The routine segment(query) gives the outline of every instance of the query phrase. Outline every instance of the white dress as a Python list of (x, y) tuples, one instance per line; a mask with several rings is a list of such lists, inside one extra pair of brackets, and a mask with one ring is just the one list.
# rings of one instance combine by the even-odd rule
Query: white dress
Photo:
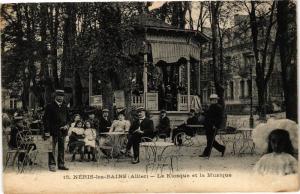
[(85, 146), (97, 147), (96, 146), (96, 130), (92, 128), (87, 128), (87, 130), (86, 128), (84, 132), (85, 136), (85, 140), (84, 138)]
[(128, 132), (128, 131), (130, 127), (130, 122), (127, 120), (119, 121), (121, 120), (114, 120), (111, 127), (110, 131), (113, 132)]
[(272, 153), (266, 154), (261, 157), (259, 161), (255, 164), (254, 169), (255, 172), (262, 175), (286, 175), (293, 174), (297, 173), (298, 169), (297, 171), (298, 162), (293, 156), (287, 153), (281, 153), (279, 154), (274, 152)]

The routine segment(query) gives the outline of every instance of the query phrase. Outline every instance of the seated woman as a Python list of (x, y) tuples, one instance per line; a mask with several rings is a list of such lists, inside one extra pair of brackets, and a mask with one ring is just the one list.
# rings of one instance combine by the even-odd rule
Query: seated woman
[(286, 119), (281, 119), (279, 120), (270, 120), (266, 123), (259, 124), (253, 131), (253, 140), (255, 144), (258, 151), (265, 153), (255, 165), (254, 167), (254, 171), (259, 174), (264, 175), (283, 175), (296, 174), (298, 170), (297, 169), (298, 163), (294, 155), (294, 147), (296, 150), (298, 145), (297, 140), (298, 135), (297, 133), (298, 129), (298, 125), (294, 122), (290, 120)]
[[(124, 136), (117, 136), (119, 137), (113, 136), (101, 136), (99, 142), (100, 147), (103, 153), (108, 156), (112, 156), (114, 157), (120, 154), (119, 152), (122, 148), (126, 146), (126, 138), (125, 133)], [(111, 127), (109, 132), (121, 132), (123, 133), (128, 132), (130, 127), (130, 122), (127, 120), (125, 120), (125, 109), (122, 109), (122, 110), (118, 112), (118, 120), (114, 120)], [(120, 149), (115, 149), (113, 154), (112, 152), (111, 154), (111, 146), (115, 146)], [(116, 143), (119, 145), (114, 145), (112, 144)], [(115, 139), (118, 138), (120, 139)]]
[(125, 120), (125, 109), (124, 109), (118, 112), (118, 120), (114, 120), (111, 127), (109, 132), (128, 132), (130, 127), (130, 122), (127, 120)]
[(92, 161), (97, 161), (95, 157), (96, 149), (95, 151), (96, 143), (96, 139), (97, 135), (96, 133), (96, 129), (92, 128), (91, 129), (91, 125), (90, 121), (86, 121), (85, 124), (85, 132), (84, 130), (85, 139), (84, 139), (86, 150), (88, 154), (88, 163), (90, 160), (90, 156), (92, 153)]
[(82, 162), (84, 157), (84, 148), (85, 144), (84, 140), (85, 136), (84, 133), (83, 122), (80, 120), (75, 123), (75, 126), (70, 128), (68, 133), (69, 139), (69, 145), (68, 143), (69, 148), (69, 152), (73, 154), (71, 162), (75, 161), (76, 153), (79, 152), (80, 156), (80, 160), (78, 161)]

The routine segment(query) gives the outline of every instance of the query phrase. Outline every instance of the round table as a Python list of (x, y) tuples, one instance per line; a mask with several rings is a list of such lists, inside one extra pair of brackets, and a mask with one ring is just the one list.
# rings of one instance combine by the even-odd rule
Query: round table
[[(238, 153), (241, 154), (246, 154), (248, 153), (253, 154), (255, 146), (252, 137), (252, 133), (253, 129), (251, 128), (239, 128), (238, 130), (237, 128), (236, 138), (235, 136), (236, 142), (241, 142), (242, 145), (241, 146)], [(250, 152), (248, 152), (246, 151), (250, 149)]]
[(165, 150), (169, 147), (175, 146), (174, 145), (174, 143), (168, 142), (143, 142), (139, 145), (146, 148), (146, 161), (147, 159), (146, 168), (146, 172), (148, 172), (149, 165), (150, 166), (152, 166), (152, 169), (159, 168), (161, 169), (161, 173), (165, 166), (169, 166), (171, 170), (172, 172), (173, 170), (173, 164), (172, 160), (173, 160), (172, 156), (168, 158), (172, 159), (168, 163), (166, 159), (169, 157), (164, 156)]
[(104, 133), (100, 133), (100, 136), (105, 137), (101, 143), (101, 137), (100, 137), (99, 144), (100, 144), (99, 147), (103, 153), (113, 159), (113, 158), (117, 158), (121, 155), (121, 150), (125, 147), (127, 132), (102, 132)]

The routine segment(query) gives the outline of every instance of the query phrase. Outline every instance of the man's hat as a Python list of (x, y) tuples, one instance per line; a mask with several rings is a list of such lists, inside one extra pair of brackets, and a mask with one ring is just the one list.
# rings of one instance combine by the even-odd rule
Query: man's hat
[(139, 112), (141, 111), (145, 111), (145, 108), (143, 107), (139, 107), (135, 110)]
[(12, 119), (14, 119), (14, 121), (18, 121), (23, 120), (24, 117), (22, 116), (16, 116)]
[(95, 114), (96, 110), (97, 109), (91, 108), (85, 111), (87, 112), (85, 113), (90, 114)]
[(212, 99), (219, 99), (218, 95), (216, 94), (211, 94), (209, 98)]
[(162, 113), (166, 113), (168, 112), (164, 109), (163, 109), (159, 112)]
[(64, 96), (64, 90), (56, 90), (55, 93), (56, 96)]
[(105, 108), (105, 109), (102, 110), (102, 112), (109, 112), (109, 110)]

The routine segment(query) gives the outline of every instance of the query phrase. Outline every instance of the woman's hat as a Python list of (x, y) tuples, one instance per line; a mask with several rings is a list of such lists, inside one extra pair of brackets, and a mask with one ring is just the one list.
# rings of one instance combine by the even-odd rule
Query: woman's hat
[(265, 153), (267, 150), (268, 146), (269, 136), (272, 131), (276, 129), (281, 129), (286, 130), (289, 134), (291, 142), (293, 146), (297, 151), (298, 147), (298, 124), (295, 122), (291, 120), (287, 119), (279, 119), (277, 120), (272, 118), (267, 121), (267, 123), (261, 123), (254, 128), (252, 135), (254, 144), (255, 142), (255, 147), (259, 153)]
[(121, 108), (123, 109), (118, 109), (117, 112), (118, 115), (122, 114), (125, 115), (126, 108)]

